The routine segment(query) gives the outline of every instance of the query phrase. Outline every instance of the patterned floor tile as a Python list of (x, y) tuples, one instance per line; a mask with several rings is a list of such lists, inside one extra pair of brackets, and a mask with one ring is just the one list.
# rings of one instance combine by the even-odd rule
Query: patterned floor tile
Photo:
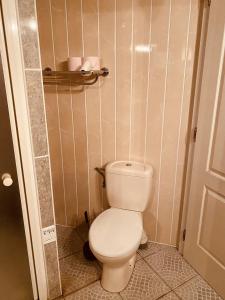
[(171, 251), (171, 249), (167, 250), (164, 250), (152, 255), (145, 257), (145, 259), (150, 266), (158, 273), (160, 277), (164, 279), (167, 284), (173, 289), (178, 286), (182, 284), (196, 275), (196, 273), (192, 268), (183, 258), (177, 251)]
[(57, 236), (58, 242), (59, 258), (62, 258), (72, 254), (81, 250), (83, 246), (83, 242), (82, 240), (77, 233), (75, 228), (71, 227), (57, 225)]
[(136, 261), (140, 260), (141, 258), (142, 260), (142, 256), (137, 252), (136, 255)]
[[(136, 261), (143, 259), (142, 258), (139, 254), (138, 252), (136, 255)], [(96, 261), (102, 270), (103, 266), (102, 262), (99, 261), (99, 260), (96, 260)]]
[(145, 299), (156, 299), (170, 291), (170, 290), (163, 282), (151, 269), (142, 259), (135, 264), (135, 267), (129, 283), (127, 287), (121, 292), (120, 293), (123, 299), (138, 299), (136, 300)]
[(157, 300), (178, 300), (181, 298), (177, 298), (179, 297), (173, 292), (169, 292), (169, 293), (162, 297)]
[(66, 297), (65, 300), (121, 300), (121, 298), (119, 294), (117, 293), (111, 293), (104, 290), (101, 286), (100, 281), (97, 281), (87, 287), (84, 288), (78, 291), (77, 292)]
[(66, 299), (62, 296), (60, 296), (56, 298), (53, 299), (56, 300), (64, 300)]
[(223, 299), (219, 296), (217, 294), (200, 276), (197, 276), (192, 279), (186, 283), (176, 289), (175, 290), (175, 291), (182, 299), (187, 300), (191, 299), (194, 300), (221, 300)]
[(99, 279), (100, 278), (101, 270), (96, 261), (87, 261), (83, 256), (83, 254), (84, 253), (80, 252), (73, 255), (67, 257), (60, 260), (60, 266), (61, 276), (63, 291), (63, 295), (65, 295), (69, 293), (77, 290)]
[(169, 249), (175, 251), (177, 250), (173, 247), (161, 244), (150, 242), (146, 243), (148, 244), (142, 246), (138, 249), (138, 253), (143, 257), (145, 257), (149, 255), (157, 253), (162, 250), (167, 250)]

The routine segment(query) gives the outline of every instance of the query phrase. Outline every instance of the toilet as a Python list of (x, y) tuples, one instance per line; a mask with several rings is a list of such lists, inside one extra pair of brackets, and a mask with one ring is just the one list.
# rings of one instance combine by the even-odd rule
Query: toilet
[(152, 166), (136, 162), (124, 161), (115, 161), (108, 164), (105, 169), (106, 181), (106, 188), (107, 196), (110, 208), (101, 213), (93, 222), (90, 228), (89, 235), (89, 244), (92, 251), (95, 256), (103, 265), (103, 269), (101, 279), (101, 284), (104, 289), (110, 292), (118, 292), (124, 289), (127, 285), (131, 276), (134, 267), (136, 256), (136, 252), (141, 243), (146, 242), (146, 235), (143, 226), (143, 218), (142, 213), (146, 208), (149, 200), (151, 189), (153, 173)]

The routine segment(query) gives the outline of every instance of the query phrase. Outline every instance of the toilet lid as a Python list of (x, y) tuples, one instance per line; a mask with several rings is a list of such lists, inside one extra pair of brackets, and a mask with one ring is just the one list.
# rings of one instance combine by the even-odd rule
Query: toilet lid
[(134, 250), (138, 248), (141, 238), (143, 229), (142, 222), (142, 216), (140, 212), (126, 210), (122, 209), (114, 208), (110, 208), (99, 215), (94, 221), (91, 226), (89, 234), (89, 241), (94, 250), (101, 255), (107, 257), (118, 257), (122, 256), (127, 255)]

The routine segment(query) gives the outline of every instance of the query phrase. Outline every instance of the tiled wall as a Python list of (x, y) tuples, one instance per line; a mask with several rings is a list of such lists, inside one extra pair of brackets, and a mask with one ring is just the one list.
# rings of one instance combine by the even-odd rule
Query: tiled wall
[[(33, 144), (33, 155), (35, 166), (36, 181), (40, 207), (40, 212), (42, 228), (55, 224), (54, 215), (53, 198), (51, 184), (51, 178), (49, 154), (46, 121), (44, 99), (43, 95), (42, 76), (41, 70), (38, 40), (35, 1), (31, 0), (18, 0), (18, 20), (20, 31), (20, 35), (24, 61), (24, 74), (26, 81), (26, 86), (28, 103), (28, 112), (29, 116), (31, 133)], [(61, 287), (58, 260), (58, 251), (56, 242), (52, 242), (44, 246), (46, 270), (48, 282), (47, 281), (49, 299), (53, 299), (61, 294)]]
[(110, 76), (102, 80), (93, 87), (72, 89), (68, 88), (45, 87), (45, 100), (51, 161), (56, 218), (57, 224), (75, 225), (82, 221), (85, 209), (89, 211), (92, 216), (96, 215), (108, 206), (105, 195), (101, 188), (101, 180), (95, 172), (94, 167), (103, 165), (108, 161), (116, 159), (135, 160), (152, 164), (154, 171), (154, 182), (151, 200), (145, 215), (145, 226), (151, 240), (175, 245), (177, 236), (180, 199), (186, 135), (190, 97), (199, 4), (199, 0), (40, 0), (36, 0), (38, 16), (42, 68), (49, 67), (58, 70), (66, 69), (67, 56), (101, 56), (103, 65), (110, 69)]

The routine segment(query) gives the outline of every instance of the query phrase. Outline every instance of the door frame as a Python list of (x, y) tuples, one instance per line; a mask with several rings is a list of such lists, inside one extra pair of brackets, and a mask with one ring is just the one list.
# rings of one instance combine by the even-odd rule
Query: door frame
[(199, 1), (200, 9), (198, 23), (196, 46), (195, 53), (194, 68), (193, 73), (191, 97), (189, 119), (189, 123), (187, 132), (186, 143), (187, 146), (186, 149), (184, 171), (183, 184), (181, 198), (181, 204), (179, 224), (179, 233), (177, 239), (177, 246), (180, 253), (183, 254), (185, 240), (187, 220), (189, 205), (190, 184), (191, 184), (193, 162), (194, 158), (195, 144), (195, 140), (197, 136), (197, 128), (199, 108), (201, 87), (205, 54), (205, 48), (208, 29), (208, 23), (209, 17), (210, 5), (209, 1)]
[(31, 277), (34, 299), (47, 300), (47, 277), (44, 252), (41, 233), (41, 224), (38, 194), (36, 183), (32, 146), (32, 141), (30, 129), (30, 123), (28, 115), (27, 104), (26, 84), (24, 75), (23, 56), (19, 36), (16, 0), (1, 1), (0, 26), (0, 45), (7, 98), (9, 114), (14, 150), (21, 202), (25, 231)]
[(221, 255), (224, 249), (222, 246), (223, 232), (217, 233), (222, 227), (221, 220), (224, 220), (222, 216), (224, 212), (223, 206), (225, 189), (224, 188), (223, 159), (222, 155), (223, 140), (218, 135), (224, 136), (221, 130), (223, 129), (223, 117), (221, 114), (224, 109), (224, 62), (225, 40), (225, 16), (222, 1), (216, 0), (212, 3), (209, 15), (209, 21), (204, 63), (203, 78), (201, 90), (198, 122), (199, 130), (195, 148), (189, 204), (187, 228), (188, 231), (184, 249), (184, 255), (187, 260), (197, 271), (223, 298), (225, 294), (224, 282), (225, 272), (224, 262)]

